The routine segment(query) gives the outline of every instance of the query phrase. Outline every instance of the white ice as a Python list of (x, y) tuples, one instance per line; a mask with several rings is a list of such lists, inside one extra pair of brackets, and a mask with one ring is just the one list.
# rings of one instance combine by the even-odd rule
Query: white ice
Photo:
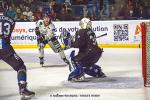
[[(88, 82), (83, 82), (71, 83), (67, 81), (67, 78), (69, 73), (68, 66), (62, 61), (58, 55), (58, 54), (53, 53), (50, 49), (46, 49), (45, 52), (45, 67), (41, 67), (39, 64), (38, 54), (38, 50), (36, 49), (26, 49), (28, 50), (20, 49), (15, 50), (18, 54), (24, 61), (27, 67), (27, 73), (28, 88), (34, 91), (35, 91), (36, 95), (33, 99), (34, 100), (50, 100), (54, 99), (65, 100), (63, 99), (70, 100), (76, 100), (80, 99), (86, 100), (84, 99), (95, 100), (150, 100), (150, 88), (146, 88), (143, 86), (142, 67), (142, 62), (141, 49), (134, 49), (108, 48), (104, 48), (104, 52), (102, 58), (99, 60), (97, 64), (101, 66), (103, 70), (106, 74), (108, 78), (100, 79), (94, 79), (87, 76), (89, 80)], [(17, 77), (17, 73), (8, 65), (2, 61), (0, 61), (0, 100), (19, 100), (20, 98), (19, 94), (18, 93)], [(68, 58), (68, 56), (71, 50), (64, 51), (66, 52)], [(62, 96), (64, 97), (59, 97)]]

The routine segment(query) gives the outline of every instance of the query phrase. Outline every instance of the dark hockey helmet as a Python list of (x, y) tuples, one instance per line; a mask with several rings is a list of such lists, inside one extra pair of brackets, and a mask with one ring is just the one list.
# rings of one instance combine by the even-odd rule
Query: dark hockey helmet
[(49, 15), (48, 15), (46, 12), (43, 16), (44, 23), (47, 25), (49, 25), (51, 23), (51, 19)]
[(45, 18), (49, 18), (49, 14), (48, 13), (44, 13), (43, 16), (43, 20)]

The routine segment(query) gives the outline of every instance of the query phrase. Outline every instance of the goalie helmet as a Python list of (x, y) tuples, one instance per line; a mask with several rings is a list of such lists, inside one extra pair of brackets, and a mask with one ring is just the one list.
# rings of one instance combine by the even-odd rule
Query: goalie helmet
[(92, 24), (91, 20), (87, 18), (85, 18), (81, 19), (81, 21), (79, 23), (80, 28), (81, 26), (81, 29), (87, 29), (92, 28)]

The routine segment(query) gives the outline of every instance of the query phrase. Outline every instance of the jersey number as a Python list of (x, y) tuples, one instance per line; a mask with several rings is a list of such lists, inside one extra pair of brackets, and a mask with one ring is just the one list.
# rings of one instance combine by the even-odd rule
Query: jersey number
[(5, 22), (5, 23), (0, 22), (0, 35), (9, 35), (10, 31), (10, 24)]
[[(0, 36), (2, 35), (7, 35), (5, 36), (9, 35), (10, 31), (10, 24), (5, 22), (5, 23), (0, 22)], [(1, 36), (0, 39), (0, 49), (2, 49), (2, 41)]]

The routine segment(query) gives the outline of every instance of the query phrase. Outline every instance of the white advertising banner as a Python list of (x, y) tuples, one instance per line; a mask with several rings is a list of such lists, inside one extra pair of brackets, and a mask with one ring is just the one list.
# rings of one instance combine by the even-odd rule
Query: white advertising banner
[(13, 44), (36, 44), (37, 36), (36, 38), (35, 29), (36, 25), (35, 22), (16, 22), (15, 28), (14, 28), (11, 39), (12, 39), (11, 42)]
[[(136, 21), (127, 20), (125, 21), (93, 21), (92, 24), (93, 30), (96, 34), (96, 36), (99, 36), (103, 34), (107, 33), (107, 35), (103, 37), (97, 38), (98, 43), (103, 44), (140, 44), (141, 42), (141, 30), (140, 23), (143, 21), (134, 20)], [(26, 45), (31, 44), (33, 45), (37, 43), (36, 38), (37, 40), (37, 38), (35, 34), (35, 22), (17, 22), (15, 26), (15, 28), (12, 35), (12, 44), (19, 44)], [(59, 40), (60, 41), (59, 37), (61, 32), (62, 32), (63, 28), (67, 29), (73, 36), (75, 33), (79, 28), (79, 21), (70, 21), (68, 22), (54, 22), (56, 29), (56, 35)]]

